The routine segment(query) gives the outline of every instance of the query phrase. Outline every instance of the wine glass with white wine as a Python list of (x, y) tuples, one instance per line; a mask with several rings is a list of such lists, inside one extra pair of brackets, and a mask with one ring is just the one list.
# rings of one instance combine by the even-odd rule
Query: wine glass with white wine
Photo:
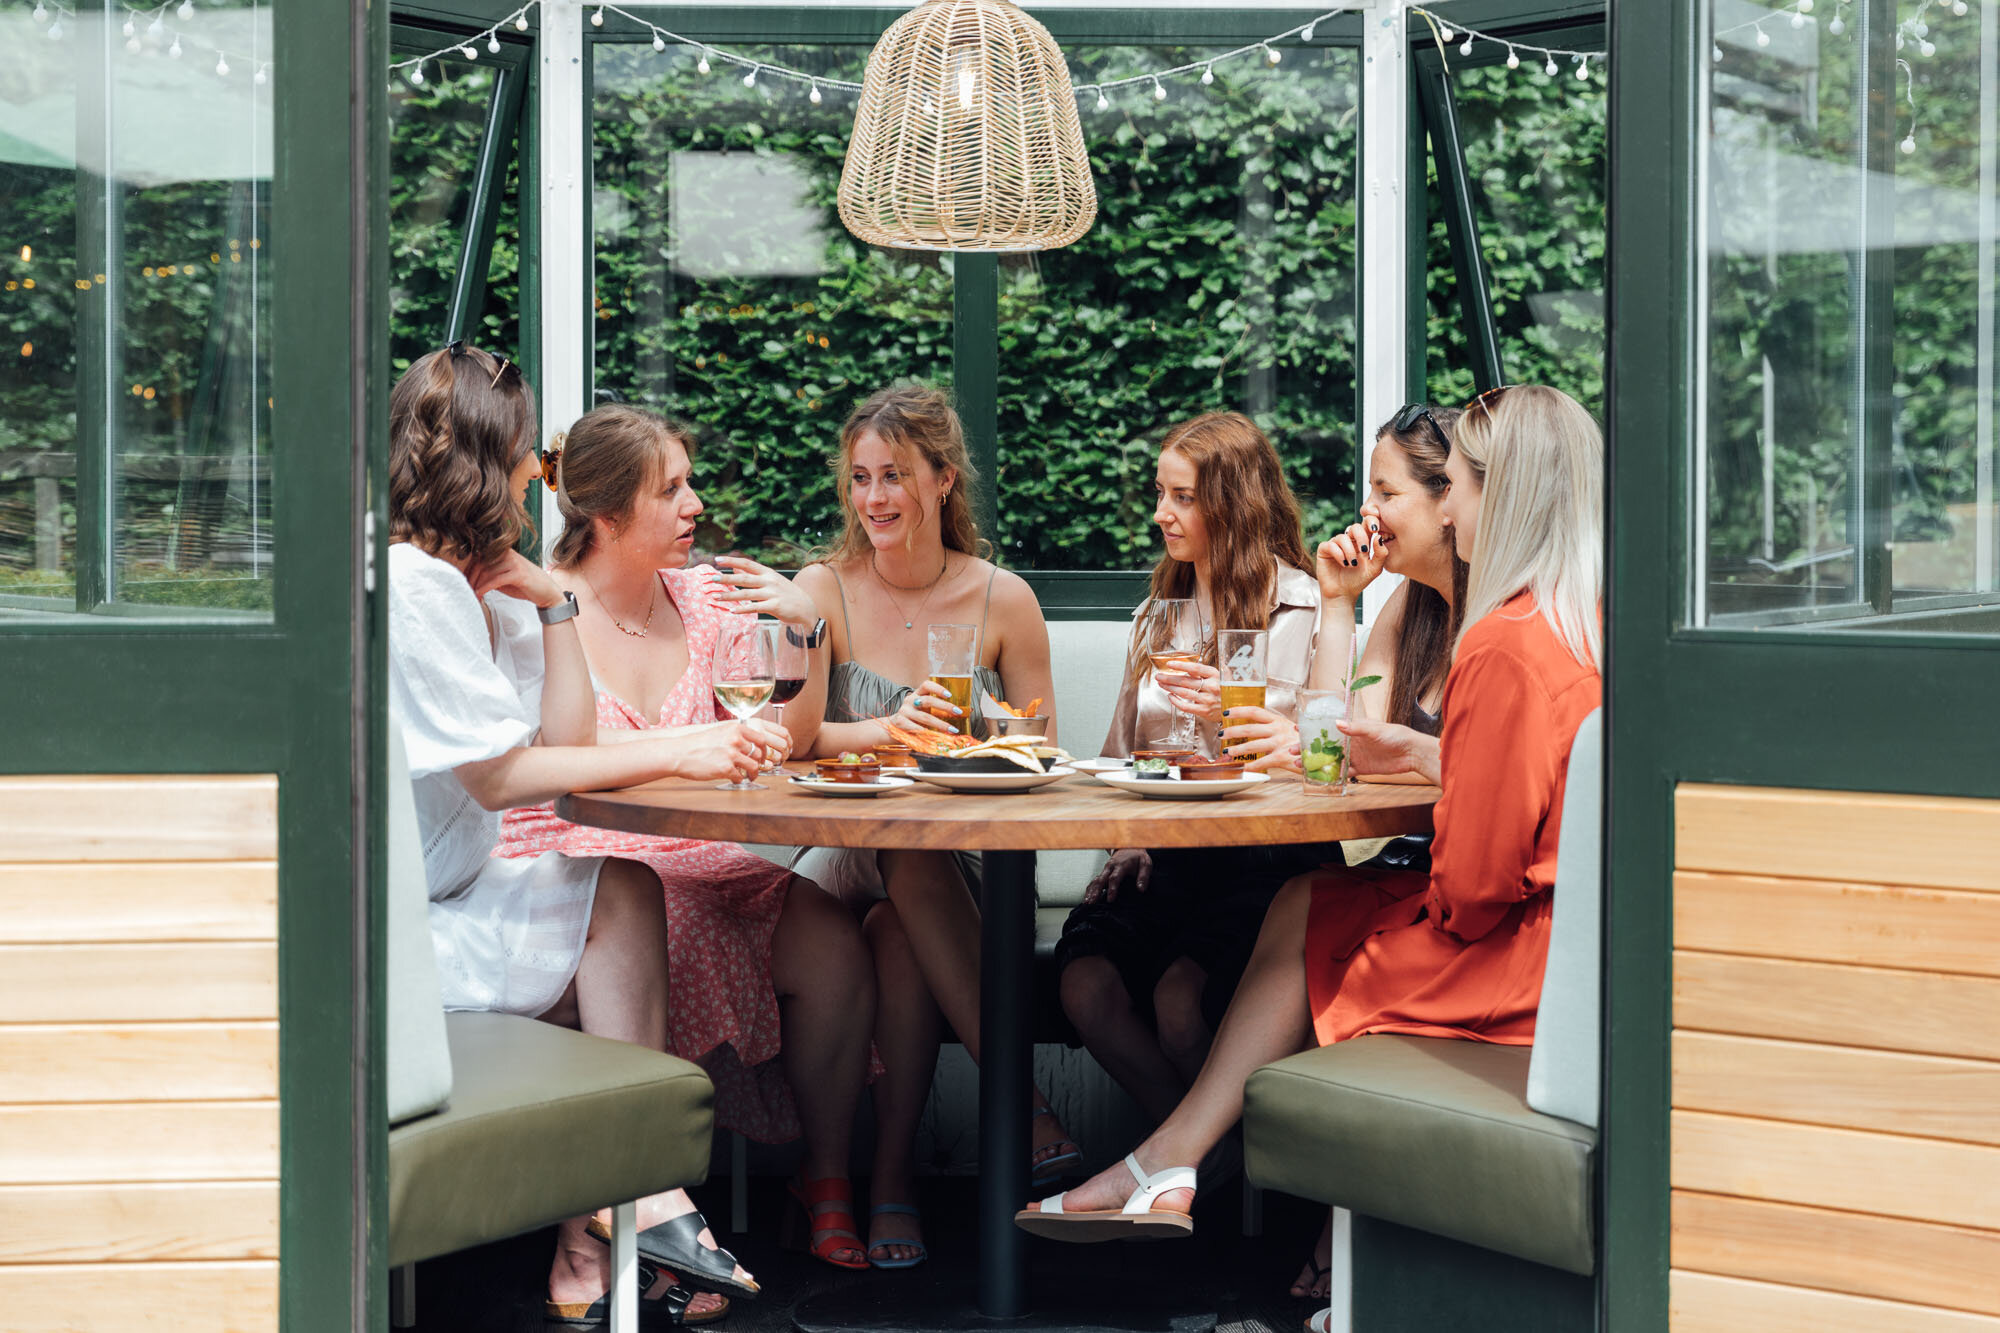
[[(1163, 676), (1173, 676), (1177, 685), (1187, 679), (1177, 668), (1186, 664), (1200, 662), (1204, 654), (1204, 639), (1198, 605), (1193, 599), (1156, 599), (1148, 603), (1142, 633), (1156, 681)], [(1194, 716), (1176, 709), (1169, 746), (1194, 748), (1197, 744), (1197, 725)]]
[[(723, 617), (711, 664), (712, 691), (719, 705), (741, 722), (750, 718), (771, 701), (776, 679), (778, 623)], [(722, 790), (762, 790), (762, 784), (748, 779), (716, 784)]]

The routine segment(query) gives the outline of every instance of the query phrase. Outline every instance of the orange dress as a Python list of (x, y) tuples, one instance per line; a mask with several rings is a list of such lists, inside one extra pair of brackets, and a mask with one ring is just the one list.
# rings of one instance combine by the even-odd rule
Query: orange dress
[(1572, 657), (1525, 592), (1478, 622), (1465, 636), (1446, 683), (1441, 744), (1442, 796), (1436, 808), (1431, 872), (1331, 869), (1313, 879), (1305, 951), (1310, 1008), (1321, 1045), (1373, 1032), (1464, 1038), (1513, 1045), (1531, 1044), (1544, 970), (1568, 753), (1579, 724), (1601, 701), (1601, 675)]

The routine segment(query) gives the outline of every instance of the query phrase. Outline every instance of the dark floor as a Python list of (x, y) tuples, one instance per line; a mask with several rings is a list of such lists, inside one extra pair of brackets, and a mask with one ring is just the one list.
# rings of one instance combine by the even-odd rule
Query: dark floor
[[(1242, 1236), (1240, 1190), (1233, 1184), (1211, 1190), (1197, 1206), (1195, 1237), (1183, 1241), (1076, 1246), (1031, 1240), (1030, 1273), (1038, 1314), (1058, 1314), (1066, 1292), (1087, 1293), (1116, 1305), (1120, 1292), (1153, 1303), (1153, 1311), (1137, 1319), (1107, 1317), (1077, 1324), (1077, 1328), (1178, 1329), (1189, 1314), (1201, 1328), (1213, 1317), (1218, 1333), (1297, 1333), (1312, 1307), (1286, 1294), (1325, 1215), (1324, 1208), (1274, 1193), (1265, 1193), (1263, 1236)], [(903, 1297), (938, 1289), (964, 1291), (968, 1305), (976, 1284), (975, 1180), (938, 1178), (926, 1182), (925, 1225), (932, 1258), (914, 1271), (849, 1274), (777, 1246), (780, 1205), (788, 1206), (780, 1180), (761, 1178), (751, 1182), (749, 1232), (720, 1238), (764, 1286), (759, 1300), (737, 1301), (724, 1322), (708, 1326), (731, 1333), (784, 1333), (792, 1328), (792, 1306), (801, 1299), (866, 1287), (893, 1309)], [(553, 1229), (421, 1264), (417, 1282), (417, 1326), (421, 1333), (543, 1333), (542, 1300), (554, 1236)], [(721, 1227), (728, 1217), (728, 1184), (719, 1179), (694, 1192), (705, 1213)], [(966, 1327), (966, 1319), (939, 1319), (939, 1328)]]

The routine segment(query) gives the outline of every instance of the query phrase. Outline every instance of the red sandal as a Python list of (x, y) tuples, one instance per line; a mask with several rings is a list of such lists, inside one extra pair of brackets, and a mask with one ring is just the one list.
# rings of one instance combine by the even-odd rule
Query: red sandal
[(801, 1176), (787, 1183), (787, 1189), (802, 1211), (787, 1214), (782, 1243), (793, 1249), (804, 1250), (827, 1264), (846, 1270), (867, 1270), (870, 1265), (855, 1228), (851, 1182), (846, 1178), (830, 1177), (806, 1183)]

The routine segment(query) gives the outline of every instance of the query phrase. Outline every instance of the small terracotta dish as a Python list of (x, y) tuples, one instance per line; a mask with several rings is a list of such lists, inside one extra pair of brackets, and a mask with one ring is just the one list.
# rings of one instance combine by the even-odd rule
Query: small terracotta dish
[(846, 783), (873, 783), (881, 777), (882, 763), (872, 753), (859, 759), (825, 758), (815, 760), (816, 771), (821, 780)]
[(1240, 759), (1222, 759), (1214, 760), (1183, 758), (1178, 765), (1180, 779), (1190, 781), (1209, 781), (1238, 779), (1244, 776), (1244, 761)]
[(1189, 749), (1172, 748), (1168, 749), (1146, 749), (1134, 751), (1132, 755), (1132, 773), (1135, 778), (1165, 780), (1170, 777), (1170, 767), (1186, 757), (1197, 755), (1196, 751)]
[(877, 758), (884, 769), (916, 767), (916, 761), (910, 746), (901, 744), (884, 744), (873, 747), (871, 751)]

